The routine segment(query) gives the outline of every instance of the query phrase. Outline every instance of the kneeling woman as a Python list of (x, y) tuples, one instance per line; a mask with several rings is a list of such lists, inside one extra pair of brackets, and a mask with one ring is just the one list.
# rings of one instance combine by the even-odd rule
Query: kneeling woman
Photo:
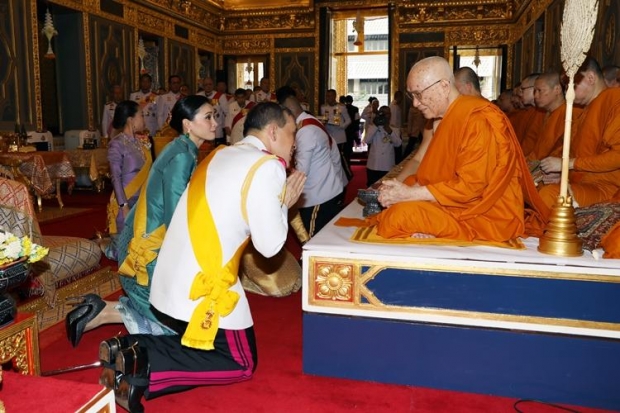
[(121, 283), (127, 296), (121, 297), (120, 302), (105, 302), (98, 296), (93, 294), (86, 296), (78, 306), (66, 316), (67, 335), (73, 345), (77, 346), (83, 333), (102, 324), (123, 322), (130, 333), (175, 334), (170, 329), (160, 324), (151, 311), (149, 303), (150, 284), (161, 244), (177, 204), (196, 166), (199, 146), (206, 140), (214, 141), (217, 124), (212, 107), (204, 96), (192, 95), (178, 101), (172, 110), (170, 125), (181, 135), (165, 147), (152, 166), (146, 183), (142, 188), (136, 205), (127, 216), (124, 229), (118, 239), (119, 269)]

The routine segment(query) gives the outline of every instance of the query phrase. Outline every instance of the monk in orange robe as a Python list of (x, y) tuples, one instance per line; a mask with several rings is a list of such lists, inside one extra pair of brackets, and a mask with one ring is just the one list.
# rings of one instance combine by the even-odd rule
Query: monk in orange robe
[(406, 179), (404, 183), (397, 180), (385, 180), (379, 189), (379, 201), (388, 208), (376, 216), (378, 234), (384, 238), (425, 237), (429, 236), (468, 241), (486, 241), (505, 242), (526, 234), (524, 218), (524, 200), (534, 201), (539, 225), (534, 232), (539, 235), (549, 212), (540, 202), (518, 144), (508, 120), (501, 110), (485, 99), (460, 95), (454, 85), (454, 79), (447, 60), (439, 57), (430, 57), (415, 64), (408, 75), (407, 88), (413, 99), (413, 103), (427, 118), (440, 120), (416, 174)]
[[(566, 104), (559, 74), (557, 73), (541, 74), (535, 81), (534, 95), (536, 106), (545, 112), (541, 128), (538, 130), (531, 129), (528, 135), (533, 135), (534, 148), (529, 152), (524, 154), (528, 161), (537, 160), (541, 160), (551, 155), (555, 152), (561, 149), (563, 140), (565, 122)], [(573, 117), (582, 110), (576, 106), (573, 111)]]
[(536, 140), (536, 136), (542, 127), (543, 120), (545, 115), (545, 111), (538, 108), (535, 103), (534, 94), (535, 82), (539, 75), (537, 74), (531, 74), (521, 81), (520, 92), (521, 101), (525, 111), (517, 117), (512, 118), (513, 127), (524, 154), (530, 153), (534, 148)]
[[(573, 121), (571, 145), (569, 159), (569, 190), (578, 205), (584, 207), (600, 202), (611, 200), (620, 188), (620, 88), (608, 88), (605, 84), (600, 67), (594, 59), (587, 58), (575, 77), (575, 104), (583, 106), (583, 112)], [(559, 184), (544, 185), (540, 190), (540, 195), (548, 206), (555, 204), (560, 191)], [(553, 156), (542, 159), (540, 166), (545, 173), (558, 175), (561, 171), (561, 158)]]

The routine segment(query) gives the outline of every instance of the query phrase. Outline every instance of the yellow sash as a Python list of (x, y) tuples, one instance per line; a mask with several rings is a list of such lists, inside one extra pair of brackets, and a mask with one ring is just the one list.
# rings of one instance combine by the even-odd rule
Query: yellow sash
[[(152, 161), (150, 150), (144, 146), (141, 147), (145, 157), (145, 163), (136, 175), (124, 188), (126, 198), (129, 199), (135, 195), (146, 181), (151, 167)], [(116, 219), (120, 208), (118, 204), (117, 199), (113, 191), (107, 208), (108, 230), (110, 234), (117, 234)]]
[(144, 184), (141, 189), (135, 209), (133, 236), (128, 246), (128, 252), (126, 257), (119, 268), (119, 272), (124, 275), (130, 277), (136, 277), (137, 284), (144, 286), (149, 286), (149, 279), (146, 266), (157, 258), (159, 249), (161, 248), (166, 230), (166, 226), (163, 224), (150, 233), (146, 233), (147, 217), (147, 197), (146, 190), (148, 185)]
[[(190, 290), (189, 298), (194, 301), (204, 297), (194, 311), (182, 339), (182, 344), (189, 347), (206, 350), (214, 350), (214, 340), (219, 327), (219, 317), (229, 315), (234, 309), (239, 299), (239, 293), (229, 290), (237, 281), (239, 265), (244, 250), (249, 241), (249, 237), (244, 240), (230, 260), (224, 266), (222, 255), (222, 248), (215, 223), (205, 196), (205, 188), (208, 167), (215, 154), (225, 146), (221, 146), (209, 155), (198, 167), (189, 183), (188, 196), (188, 229), (193, 251), (199, 266), (200, 270), (195, 277)], [(277, 158), (272, 155), (266, 155), (252, 166), (242, 186), (241, 203), (243, 217), (247, 221), (246, 209), (247, 195), (252, 178), (257, 168), (268, 160)]]

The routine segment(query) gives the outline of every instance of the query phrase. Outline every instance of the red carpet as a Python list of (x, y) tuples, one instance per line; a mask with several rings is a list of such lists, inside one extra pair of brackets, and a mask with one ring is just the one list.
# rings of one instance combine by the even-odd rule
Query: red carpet
[[(356, 411), (373, 413), (386, 412), (443, 412), (448, 413), (513, 412), (514, 399), (413, 387), (381, 384), (306, 375), (302, 373), (302, 318), (300, 293), (284, 298), (271, 298), (249, 294), (257, 337), (259, 361), (257, 370), (252, 380), (239, 384), (217, 387), (204, 387), (144, 402), (147, 412), (328, 412), (332, 413)], [(108, 325), (85, 334), (78, 348), (72, 349), (65, 336), (64, 326), (60, 324), (45, 331), (41, 336), (41, 363), (43, 371), (74, 365), (87, 364), (97, 360), (97, 351), (99, 342), (125, 330), (118, 325)], [(99, 368), (60, 375), (54, 377), (80, 382), (97, 383)], [(549, 406), (521, 406), (524, 412), (549, 412), (560, 411)], [(42, 406), (41, 412), (55, 412), (53, 406)], [(581, 412), (593, 413), (602, 410), (575, 408)]]
[[(283, 298), (272, 298), (248, 294), (257, 336), (259, 362), (254, 378), (248, 382), (227, 386), (197, 388), (193, 390), (144, 402), (147, 412), (260, 412), (325, 412), (334, 413), (355, 411), (373, 413), (388, 412), (493, 413), (514, 412), (515, 399), (414, 387), (390, 385), (306, 375), (302, 373), (302, 326), (301, 293)], [(89, 364), (97, 360), (98, 346), (101, 341), (126, 330), (120, 325), (107, 325), (85, 334), (78, 348), (73, 349), (66, 338), (63, 322), (43, 332), (40, 337), (42, 371), (47, 371), (73, 365)], [(100, 369), (91, 369), (57, 376), (53, 378), (85, 383), (97, 383)], [(355, 178), (348, 187), (347, 199), (352, 202), (358, 188), (363, 187), (365, 179), (365, 166), (355, 165)], [(105, 196), (82, 193), (70, 198), (81, 203), (105, 204)], [(534, 413), (560, 412), (560, 410), (545, 406), (528, 404), (519, 406), (523, 412)], [(64, 227), (82, 231), (91, 230), (91, 223), (80, 220)], [(60, 412), (58, 404), (39, 404), (37, 410), (41, 412)], [(595, 413), (604, 411), (579, 407), (573, 409), (585, 413)], [(9, 400), (11, 396), (2, 391), (0, 400)], [(60, 236), (64, 233), (62, 226), (56, 226)], [(8, 411), (34, 411), (29, 409)], [(68, 196), (65, 203), (71, 204)]]

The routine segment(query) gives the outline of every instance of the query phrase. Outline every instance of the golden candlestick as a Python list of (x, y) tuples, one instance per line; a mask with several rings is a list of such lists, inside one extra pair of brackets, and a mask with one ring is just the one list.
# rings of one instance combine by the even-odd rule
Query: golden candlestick
[(538, 250), (543, 253), (560, 256), (571, 257), (581, 256), (583, 254), (582, 245), (582, 241), (577, 235), (577, 230), (574, 210), (571, 197), (567, 196), (564, 202), (565, 198), (560, 196), (552, 209), (550, 218), (543, 236), (539, 240)]

